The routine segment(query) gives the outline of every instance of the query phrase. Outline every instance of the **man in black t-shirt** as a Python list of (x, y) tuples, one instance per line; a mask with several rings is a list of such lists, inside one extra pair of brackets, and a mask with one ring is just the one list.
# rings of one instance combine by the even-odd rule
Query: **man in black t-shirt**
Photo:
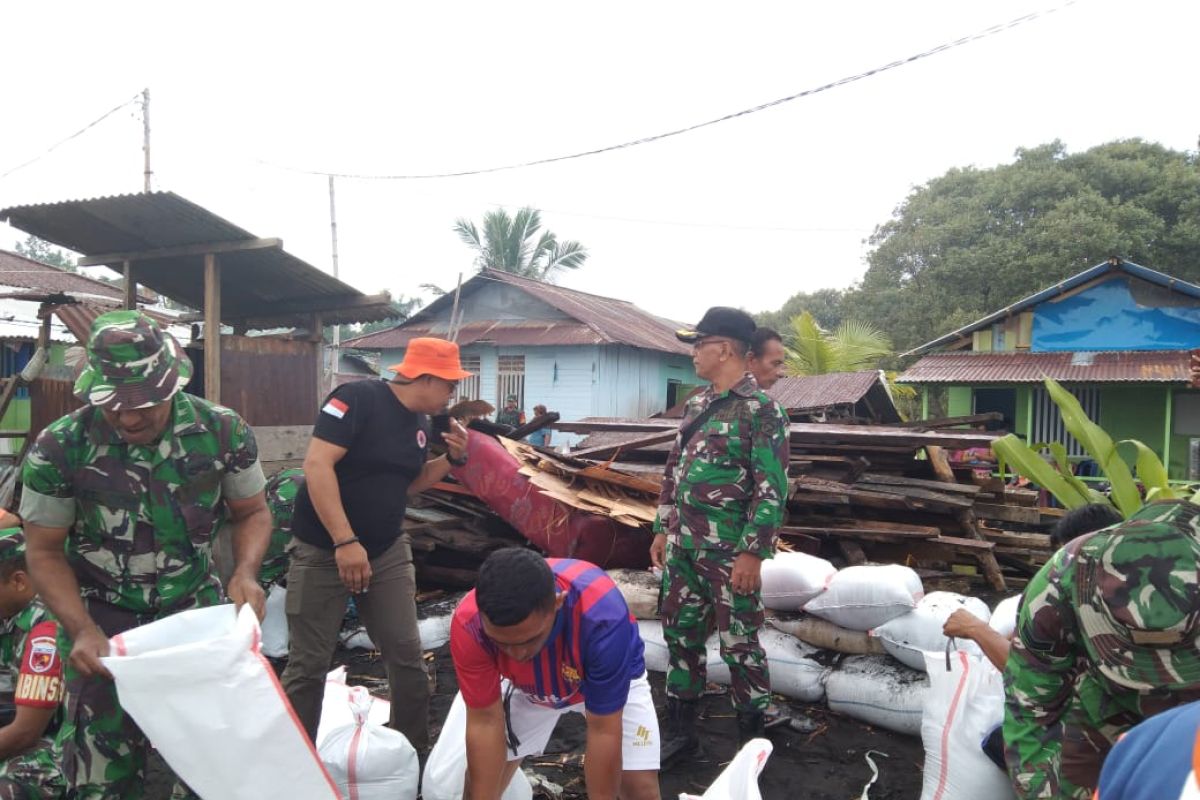
[(448, 455), (427, 461), (431, 424), (427, 415), (445, 411), (459, 380), (471, 376), (461, 368), (457, 344), (439, 339), (417, 338), (409, 342), (403, 362), (390, 368), (397, 374), (391, 382), (365, 380), (340, 386), (327, 397), (318, 415), (304, 464), (305, 484), (297, 495), (292, 527), (293, 539), (286, 608), (290, 632), (289, 660), (281, 680), (291, 703), (310, 737), (315, 741), (325, 684), (349, 592), (355, 594), (359, 615), (386, 665), (392, 700), (391, 727), (402, 732), (419, 752), (427, 749), (429, 688), (420, 642), (415, 609), (415, 574), (410, 543), (401, 530), (408, 495), (419, 493), (445, 477), (451, 468), (466, 463), (467, 431), (454, 421), (450, 432), (442, 435)]

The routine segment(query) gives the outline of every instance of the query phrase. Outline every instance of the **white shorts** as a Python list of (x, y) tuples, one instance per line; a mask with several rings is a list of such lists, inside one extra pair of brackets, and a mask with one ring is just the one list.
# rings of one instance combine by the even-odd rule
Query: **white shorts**
[[(660, 748), (659, 727), (647, 676), (644, 672), (640, 677), (630, 682), (629, 694), (622, 712), (623, 737), (622, 756), (622, 770), (658, 770), (660, 766)], [(583, 714), (586, 708), (582, 702), (562, 709), (555, 709), (534, 703), (519, 690), (514, 690), (509, 705), (509, 721), (519, 744), (516, 751), (508, 750), (508, 760), (518, 760), (528, 756), (542, 755), (561, 715), (571, 712)], [(504, 680), (501, 687), (502, 697), (508, 688), (508, 680)]]

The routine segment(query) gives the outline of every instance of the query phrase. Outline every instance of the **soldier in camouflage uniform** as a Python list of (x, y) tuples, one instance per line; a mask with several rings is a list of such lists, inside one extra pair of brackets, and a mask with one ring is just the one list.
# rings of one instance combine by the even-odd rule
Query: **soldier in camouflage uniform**
[(267, 503), (271, 513), (273, 527), (268, 549), (259, 572), (259, 582), (266, 591), (272, 584), (284, 582), (289, 564), (287, 548), (291, 540), (292, 521), (297, 493), (304, 480), (303, 468), (291, 468), (280, 471), (267, 480), (265, 489)]
[(0, 729), (0, 800), (55, 800), (64, 796), (66, 789), (53, 739), (61, 721), (61, 703), (64, 691), (62, 663), (57, 646), (58, 624), (36, 595), (26, 570), (24, 537), (19, 527), (0, 531), (0, 616), (0, 676), (15, 705), (15, 717)]
[(706, 682), (705, 642), (715, 616), (723, 658), (731, 670), (732, 695), (741, 742), (762, 735), (770, 690), (768, 665), (757, 635), (764, 616), (761, 594), (761, 561), (773, 555), (776, 531), (782, 523), (788, 456), (788, 420), (783, 410), (761, 390), (746, 369), (747, 349), (756, 324), (744, 311), (718, 307), (709, 310), (695, 329), (677, 333), (681, 340), (693, 344), (696, 373), (713, 384), (688, 403), (673, 450), (667, 461), (650, 560), (663, 570), (662, 615), (669, 656), (667, 683), (669, 720), (661, 751), (664, 762), (696, 751), (695, 708)]
[(87, 364), (75, 384), (75, 395), (88, 405), (48, 426), (39, 436), (24, 465), (22, 504), (30, 571), (46, 603), (62, 623), (59, 646), (70, 655), (66, 671), (67, 713), (58, 737), (66, 780), (78, 798), (142, 798), (147, 743), (140, 729), (121, 709), (114, 684), (99, 658), (108, 654), (111, 636), (180, 611), (220, 603), (225, 595), (213, 568), (212, 545), (222, 500), (228, 506), (234, 526), (235, 567), (226, 595), (238, 605), (249, 603), (262, 618), (265, 597), (256, 576), (270, 537), (271, 523), (263, 492), (265, 481), (251, 430), (235, 412), (181, 391), (191, 374), (191, 363), (176, 341), (149, 318), (134, 310), (102, 314), (93, 324), (87, 347)]
[(1010, 775), (1019, 798), (1091, 798), (1105, 757), (1119, 736), (1145, 718), (1200, 696), (1200, 506), (1176, 500), (1149, 504), (1123, 523), (1076, 539), (1057, 552), (1026, 588), (1012, 650), (1005, 669), (1006, 712), (1003, 732)]

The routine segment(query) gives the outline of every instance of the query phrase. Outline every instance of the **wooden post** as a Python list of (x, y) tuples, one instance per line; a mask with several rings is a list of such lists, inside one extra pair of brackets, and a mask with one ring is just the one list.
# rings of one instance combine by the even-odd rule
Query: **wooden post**
[(124, 307), (128, 310), (135, 310), (137, 307), (137, 286), (134, 274), (133, 262), (127, 260), (123, 262), (124, 282)]
[[(924, 448), (937, 479), (949, 483), (957, 483), (946, 452), (942, 447), (928, 445)], [(986, 577), (992, 587), (998, 591), (1006, 591), (1005, 580), (994, 554), (990, 552), (980, 552), (978, 559)], [(957, 515), (957, 520), (964, 531), (970, 538), (982, 541), (988, 541), (979, 528), (973, 509), (969, 508), (960, 511)]]
[[(1167, 471), (1169, 479), (1171, 468), (1171, 447), (1173, 424), (1173, 406), (1174, 388), (1169, 384), (1166, 389), (1166, 394), (1163, 449), (1162, 458), (1163, 464)], [(1187, 459), (1185, 459), (1185, 477), (1186, 475), (1186, 463)]]
[(221, 321), (221, 284), (219, 266), (216, 255), (211, 253), (204, 256), (204, 315), (205, 327), (204, 338), (205, 392), (206, 399), (216, 403), (221, 403)]

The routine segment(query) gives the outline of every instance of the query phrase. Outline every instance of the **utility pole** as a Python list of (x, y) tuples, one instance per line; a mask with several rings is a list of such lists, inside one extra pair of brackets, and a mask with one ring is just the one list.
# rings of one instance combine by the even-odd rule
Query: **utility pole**
[(144, 142), (144, 192), (147, 193), (151, 192), (151, 179), (152, 175), (151, 164), (150, 133), (150, 95), (148, 87), (143, 90), (142, 97), (143, 124)]
[[(335, 198), (335, 177), (331, 174), (328, 178), (331, 228), (332, 262), (333, 277), (338, 279), (339, 271), (338, 243)], [(330, 383), (330, 390), (332, 390), (332, 383), (338, 370), (340, 354), (340, 324), (335, 321), (333, 328), (332, 343), (332, 361)]]

